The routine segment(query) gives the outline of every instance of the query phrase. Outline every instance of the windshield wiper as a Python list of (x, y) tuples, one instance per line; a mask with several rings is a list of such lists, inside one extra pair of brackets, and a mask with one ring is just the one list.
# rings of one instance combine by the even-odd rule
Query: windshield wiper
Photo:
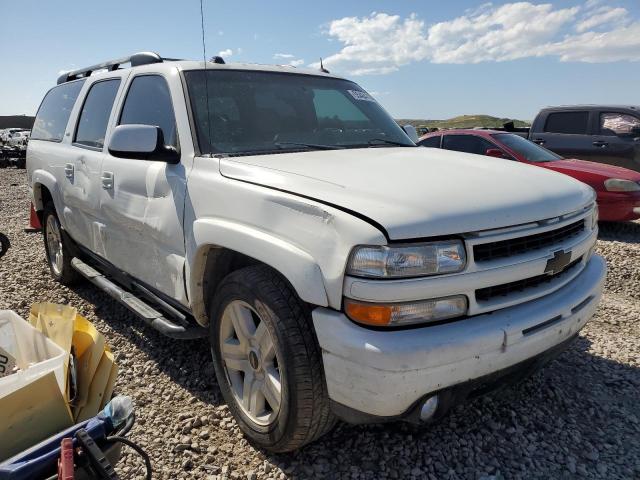
[(416, 145), (411, 145), (404, 143), (386, 139), (380, 138), (373, 138), (368, 140), (368, 144), (373, 146), (377, 145), (373, 142), (380, 142), (384, 144), (407, 147), (412, 147)]
[(301, 146), (306, 147), (317, 150), (326, 150), (343, 149), (344, 147), (337, 145), (327, 145), (317, 144), (298, 142), (277, 142), (273, 144), (279, 147), (284, 145)]

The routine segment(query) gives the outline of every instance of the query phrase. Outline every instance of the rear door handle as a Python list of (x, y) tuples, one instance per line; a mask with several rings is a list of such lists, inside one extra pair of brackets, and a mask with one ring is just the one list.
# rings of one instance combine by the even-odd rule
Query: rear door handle
[(114, 185), (114, 177), (113, 172), (104, 171), (101, 176), (101, 180), (102, 188), (108, 190), (109, 190), (113, 189)]
[(74, 174), (74, 165), (70, 163), (66, 163), (64, 169), (65, 174), (66, 178), (71, 179), (73, 178)]
[(606, 148), (608, 146), (608, 142), (602, 141), (595, 141), (591, 144), (594, 146), (602, 148)]
[(532, 140), (536, 143), (540, 145), (542, 145), (547, 142), (543, 139), (537, 138), (536, 139)]

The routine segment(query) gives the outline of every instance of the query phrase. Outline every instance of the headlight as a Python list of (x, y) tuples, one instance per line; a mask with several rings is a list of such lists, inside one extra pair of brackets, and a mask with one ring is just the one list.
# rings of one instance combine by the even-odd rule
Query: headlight
[(352, 251), (347, 268), (347, 274), (362, 277), (385, 278), (413, 277), (458, 272), (462, 270), (467, 262), (463, 242), (459, 240), (449, 240), (411, 245), (395, 246), (363, 246), (357, 247)]
[(345, 311), (348, 317), (357, 322), (374, 326), (399, 326), (432, 322), (449, 319), (465, 315), (468, 307), (467, 297), (461, 294), (456, 296), (446, 297), (408, 303), (386, 304), (365, 303), (345, 298)]
[(611, 178), (604, 181), (606, 191), (617, 192), (629, 192), (640, 191), (640, 184), (629, 180)]

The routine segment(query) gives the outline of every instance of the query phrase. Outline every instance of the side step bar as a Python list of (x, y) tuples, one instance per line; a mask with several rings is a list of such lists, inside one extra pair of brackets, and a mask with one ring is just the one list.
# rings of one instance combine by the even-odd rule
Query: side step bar
[(71, 261), (72, 267), (96, 286), (121, 303), (138, 316), (148, 325), (166, 336), (177, 339), (191, 339), (200, 338), (208, 336), (208, 329), (196, 325), (185, 327), (177, 324), (166, 318), (159, 312), (139, 298), (117, 285), (107, 278), (101, 273), (75, 256)]

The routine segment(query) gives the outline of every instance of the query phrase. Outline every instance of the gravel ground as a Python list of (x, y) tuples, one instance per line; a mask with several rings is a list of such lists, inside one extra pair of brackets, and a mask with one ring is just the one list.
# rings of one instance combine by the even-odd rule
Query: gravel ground
[[(150, 453), (155, 471), (154, 478), (254, 479), (319, 478), (461, 478), (478, 479), (521, 478), (640, 478), (640, 223), (602, 226), (597, 250), (607, 258), (609, 270), (605, 296), (595, 318), (587, 326), (576, 343), (540, 373), (518, 385), (462, 406), (433, 426), (419, 428), (404, 424), (357, 427), (340, 424), (332, 433), (295, 454), (272, 455), (256, 449), (244, 439), (221, 398), (205, 341), (178, 342), (170, 340), (143, 326), (129, 312), (90, 285), (69, 289), (53, 282), (46, 267), (41, 234), (22, 232), (29, 216), (25, 171), (0, 169), (0, 231), (10, 238), (12, 246), (0, 263), (0, 309), (13, 309), (26, 318), (32, 302), (47, 301), (72, 304), (105, 334), (120, 366), (116, 392), (134, 397), (138, 422), (130, 435)], [(126, 478), (141, 478), (144, 467), (137, 457), (127, 452), (117, 470)]]

